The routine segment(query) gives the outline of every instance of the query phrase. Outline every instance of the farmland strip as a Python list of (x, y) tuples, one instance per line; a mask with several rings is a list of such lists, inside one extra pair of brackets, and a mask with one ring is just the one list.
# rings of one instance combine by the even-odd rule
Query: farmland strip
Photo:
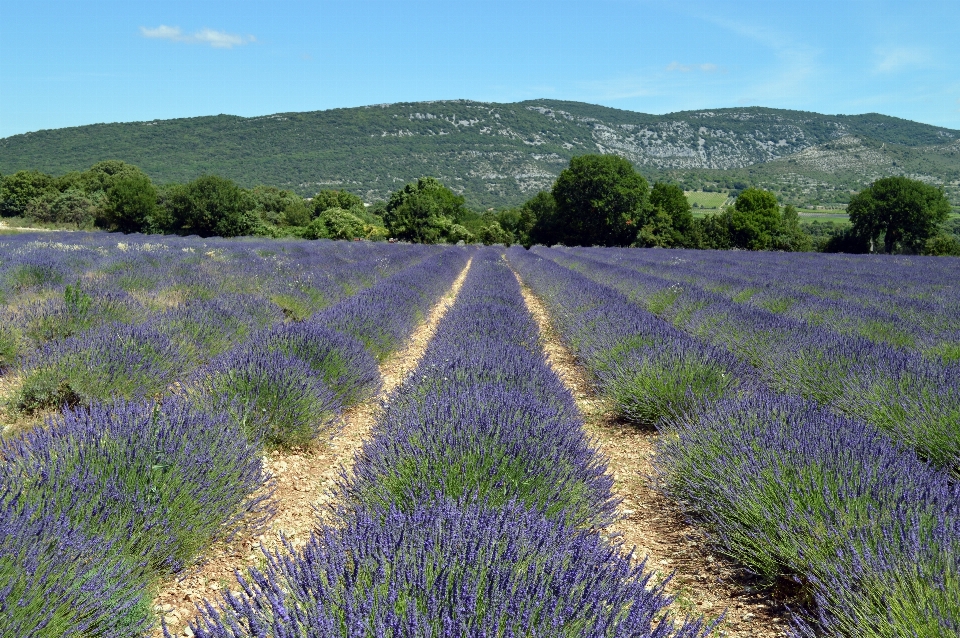
[(871, 426), (826, 412), (811, 402), (776, 394), (756, 382), (697, 401), (662, 402), (664, 397), (699, 397), (703, 379), (703, 358), (689, 357), (678, 367), (656, 353), (656, 346), (669, 353), (680, 343), (669, 338), (671, 328), (613, 290), (535, 254), (513, 249), (509, 254), (523, 277), (546, 299), (565, 338), (591, 370), (600, 389), (615, 399), (621, 413), (632, 419), (651, 416), (646, 408), (660, 406), (660, 422), (667, 434), (658, 441), (654, 463), (658, 489), (678, 502), (698, 521), (718, 549), (766, 578), (787, 577), (815, 602), (811, 614), (794, 617), (796, 631), (803, 636), (905, 636), (923, 626), (923, 635), (950, 636), (960, 624), (960, 577), (960, 490), (946, 474), (919, 461), (910, 450)]
[(228, 597), (195, 629), (200, 637), (252, 636), (264, 627), (277, 636), (318, 630), (324, 636), (555, 635), (698, 637), (706, 633), (700, 621), (674, 622), (662, 616), (669, 601), (638, 565), (634, 567), (597, 533), (597, 525), (609, 519), (612, 504), (603, 464), (586, 443), (571, 396), (545, 362), (536, 325), (525, 310), (518, 283), (494, 250), (479, 252), (454, 308), (446, 315), (413, 376), (395, 392), (343, 488), (347, 502), (341, 527), (323, 527), (301, 552), (289, 557), (270, 555), (265, 570), (252, 570), (245, 579), (244, 598)]
[[(95, 404), (86, 408), (66, 410), (55, 426), (6, 441), (3, 448), (2, 508), (4, 519), (0, 525), (0, 562), (12, 567), (12, 577), (2, 581), (23, 603), (15, 614), (0, 614), (0, 633), (30, 634), (33, 623), (46, 623), (66, 634), (81, 632), (85, 635), (138, 635), (151, 616), (143, 594), (161, 574), (178, 570), (210, 542), (211, 533), (234, 530), (247, 512), (257, 517), (268, 513), (262, 495), (247, 498), (264, 480), (256, 437), (250, 442), (223, 413), (208, 415), (188, 394), (166, 398), (161, 406), (150, 402)], [(400, 346), (404, 324), (412, 330), (424, 311), (447, 287), (467, 257), (462, 250), (443, 250), (428, 264), (403, 270), (412, 283), (396, 277), (376, 295), (366, 297), (375, 303), (380, 297), (396, 298), (401, 288), (404, 303), (393, 309), (404, 319), (389, 324)], [(61, 550), (55, 539), (39, 554), (38, 573), (17, 566), (38, 556), (21, 544), (55, 529), (84, 551), (79, 558)], [(93, 594), (88, 582), (73, 580), (63, 560), (84, 561), (92, 568), (76, 576), (111, 578), (96, 589), (116, 593), (105, 600)], [(48, 595), (64, 586), (65, 596), (83, 594), (61, 608)], [(24, 516), (40, 527), (23, 530), (17, 516)], [(39, 613), (45, 605), (52, 615), (48, 618)], [(337, 377), (353, 383), (354, 376)]]
[[(266, 468), (278, 478), (273, 500), (275, 515), (264, 528), (258, 529), (256, 535), (237, 538), (215, 544), (205, 552), (205, 560), (198, 569), (165, 584), (153, 602), (170, 630), (192, 635), (188, 625), (196, 616), (196, 603), (235, 582), (235, 571), (260, 563), (260, 549), (275, 550), (286, 540), (295, 548), (302, 547), (317, 524), (317, 512), (326, 512), (333, 498), (332, 489), (340, 472), (350, 472), (357, 451), (368, 437), (384, 400), (418, 364), (441, 319), (455, 301), (470, 268), (469, 261), (457, 275), (451, 286), (426, 314), (425, 318), (412, 332), (401, 350), (386, 356), (379, 366), (382, 385), (376, 395), (348, 408), (342, 416), (341, 426), (336, 435), (321, 447), (285, 451), (276, 449), (268, 458)], [(383, 297), (385, 285), (369, 294), (370, 301)], [(163, 636), (162, 629), (157, 628), (153, 635)], [(394, 305), (392, 310), (402, 315), (401, 309)]]
[[(687, 332), (722, 349), (728, 349), (756, 369), (762, 382), (777, 392), (804, 397), (844, 415), (869, 423), (913, 447), (921, 457), (943, 468), (960, 472), (960, 363), (937, 364), (919, 354), (812, 326), (762, 309), (743, 306), (691, 283), (676, 284), (646, 273), (632, 271), (584, 257), (574, 259), (576, 268), (588, 277), (624, 294), (641, 307), (651, 309)], [(538, 247), (535, 253), (550, 260), (572, 264), (564, 252)]]
[(571, 393), (584, 417), (585, 431), (596, 441), (599, 451), (607, 458), (615, 497), (621, 502), (617, 519), (611, 526), (611, 530), (622, 536), (626, 546), (635, 548), (635, 556), (645, 556), (652, 567), (664, 573), (675, 572), (668, 588), (686, 608), (715, 617), (724, 614), (720, 629), (728, 636), (780, 636), (788, 624), (785, 608), (751, 586), (738, 571), (712, 555), (697, 529), (685, 521), (679, 507), (654, 489), (647, 478), (654, 473), (651, 463), (659, 434), (658, 430), (633, 428), (620, 421), (609, 400), (597, 395), (587, 376), (556, 330), (546, 307), (517, 274), (528, 309), (539, 325), (549, 362)]
[(738, 303), (767, 310), (813, 325), (906, 349), (915, 349), (933, 360), (960, 358), (960, 334), (960, 291), (955, 282), (960, 273), (949, 259), (927, 258), (842, 257), (819, 255), (815, 261), (804, 255), (793, 254), (786, 257), (772, 253), (745, 254), (702, 251), (670, 251), (669, 256), (659, 256), (653, 251), (614, 249), (601, 250), (576, 248), (562, 251), (579, 259), (588, 259), (643, 272), (682, 285), (694, 284)]

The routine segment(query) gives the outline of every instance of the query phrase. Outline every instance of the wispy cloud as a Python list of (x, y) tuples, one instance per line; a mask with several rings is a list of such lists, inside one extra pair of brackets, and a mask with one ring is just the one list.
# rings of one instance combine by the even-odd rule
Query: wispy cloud
[(925, 50), (914, 47), (895, 47), (888, 49), (879, 48), (875, 50), (877, 61), (874, 67), (874, 73), (895, 73), (913, 67), (925, 66), (930, 61), (930, 56)]
[(692, 64), (684, 64), (674, 61), (668, 65), (663, 69), (669, 72), (675, 72), (688, 73), (693, 71), (697, 71), (707, 73), (713, 73), (722, 71), (722, 68), (717, 65), (712, 63)]
[(803, 99), (811, 93), (811, 89), (823, 75), (818, 62), (820, 51), (802, 40), (798, 40), (789, 33), (781, 31), (774, 25), (735, 20), (715, 15), (696, 14), (691, 17), (710, 23), (746, 41), (750, 41), (768, 50), (770, 54), (762, 81), (749, 84), (744, 83), (733, 89), (739, 102), (758, 104), (779, 104), (789, 100)]
[(155, 39), (164, 39), (175, 42), (206, 44), (214, 48), (231, 48), (255, 42), (256, 38), (251, 35), (242, 36), (206, 28), (190, 34), (186, 34), (178, 27), (172, 27), (163, 25), (153, 28), (139, 27), (143, 37)]

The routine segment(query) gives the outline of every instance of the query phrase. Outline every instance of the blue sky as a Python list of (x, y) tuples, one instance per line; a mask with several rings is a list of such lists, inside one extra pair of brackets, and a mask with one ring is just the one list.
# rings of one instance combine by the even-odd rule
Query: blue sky
[(846, 114), (878, 112), (960, 130), (960, 0), (855, 0), (666, 2), (638, 0), (604, 1), (447, 0), (259, 1), (242, 0), (130, 1), (0, 0), (0, 137), (36, 130), (101, 122), (134, 121), (226, 113), (246, 116), (393, 102), (459, 98), (503, 102), (537, 98), (577, 100), (648, 113), (752, 105)]

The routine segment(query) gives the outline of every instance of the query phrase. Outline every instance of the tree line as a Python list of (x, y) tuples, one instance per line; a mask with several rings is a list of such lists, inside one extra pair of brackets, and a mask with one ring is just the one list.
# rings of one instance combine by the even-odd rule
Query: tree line
[(960, 239), (945, 225), (951, 209), (942, 189), (902, 177), (882, 178), (850, 199), (850, 226), (838, 231), (810, 236), (793, 206), (780, 206), (774, 193), (749, 186), (738, 193), (734, 205), (716, 214), (696, 218), (681, 187), (660, 181), (651, 186), (626, 159), (612, 155), (585, 155), (572, 158), (549, 191), (540, 192), (519, 207), (481, 212), (468, 209), (463, 198), (432, 177), (421, 178), (393, 192), (387, 201), (366, 205), (359, 196), (344, 191), (324, 189), (308, 200), (291, 191), (268, 186), (244, 188), (220, 176), (206, 175), (184, 184), (155, 185), (139, 167), (117, 160), (101, 161), (87, 170), (57, 177), (36, 171), (22, 171), (0, 178), (0, 215), (41, 222), (125, 232), (189, 234), (228, 237), (250, 235), (281, 237), (384, 240), (390, 238), (420, 243), (551, 244), (718, 249), (851, 252), (897, 252), (960, 255)]

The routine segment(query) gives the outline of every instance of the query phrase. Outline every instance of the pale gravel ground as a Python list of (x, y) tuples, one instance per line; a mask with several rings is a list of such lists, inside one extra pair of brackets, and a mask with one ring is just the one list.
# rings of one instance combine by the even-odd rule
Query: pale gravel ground
[(584, 371), (553, 329), (546, 307), (519, 278), (527, 306), (539, 325), (550, 364), (573, 395), (585, 421), (585, 430), (596, 448), (607, 460), (609, 473), (614, 478), (614, 494), (623, 501), (619, 509), (620, 518), (610, 530), (621, 535), (625, 551), (635, 547), (634, 559), (638, 561), (648, 556), (647, 567), (662, 576), (675, 572), (667, 590), (677, 598), (674, 606), (679, 615), (690, 614), (715, 618), (725, 612), (719, 635), (740, 638), (752, 637), (771, 638), (786, 635), (789, 616), (783, 605), (762, 593), (754, 593), (735, 567), (713, 554), (699, 532), (688, 524), (677, 506), (651, 488), (647, 477), (652, 474), (651, 462), (658, 433), (619, 422), (609, 404), (594, 392)]
[[(470, 266), (469, 262), (443, 299), (437, 303), (403, 349), (382, 363), (380, 369), (383, 385), (379, 395), (343, 413), (342, 427), (331, 440), (312, 449), (273, 453), (267, 457), (266, 468), (276, 479), (275, 503), (276, 514), (257, 535), (239, 535), (230, 542), (217, 543), (206, 551), (201, 565), (163, 584), (154, 601), (172, 634), (192, 636), (186, 622), (196, 616), (195, 604), (206, 598), (213, 600), (223, 588), (237, 589), (235, 571), (262, 564), (261, 546), (274, 551), (281, 547), (281, 535), (296, 547), (304, 546), (318, 521), (318, 508), (326, 509), (333, 497), (331, 491), (342, 471), (349, 473), (356, 456), (376, 421), (381, 403), (416, 367), (443, 316), (452, 305), (463, 284)], [(154, 636), (161, 637), (164, 633), (158, 628)]]

